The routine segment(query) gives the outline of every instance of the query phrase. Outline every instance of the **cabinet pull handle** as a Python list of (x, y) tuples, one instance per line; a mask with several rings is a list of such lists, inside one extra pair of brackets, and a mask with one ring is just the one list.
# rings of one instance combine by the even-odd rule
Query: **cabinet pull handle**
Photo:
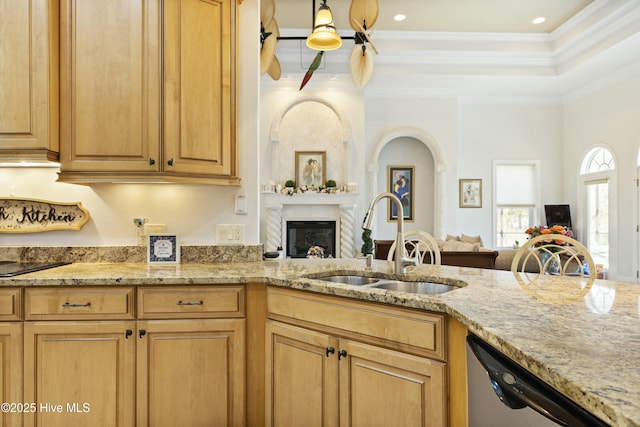
[(326, 357), (329, 357), (330, 354), (334, 354), (335, 353), (335, 349), (332, 347), (327, 347), (326, 350)]
[(142, 337), (146, 335), (146, 330), (142, 329), (139, 332), (139, 338), (144, 338)]
[(340, 361), (342, 357), (347, 357), (347, 351), (343, 349), (338, 352), (338, 358)]
[(197, 301), (181, 301), (181, 300), (177, 302), (176, 305), (183, 306), (202, 305), (204, 304), (203, 300)]
[(88, 302), (84, 304), (81, 304), (65, 302), (66, 303), (62, 304), (62, 307), (66, 308), (69, 307), (90, 307), (92, 303)]
[(125, 338), (128, 339), (131, 335), (132, 337), (133, 331), (131, 329), (127, 329), (125, 332)]
[(169, 166), (173, 166), (174, 162), (174, 159), (172, 158), (167, 161), (167, 162)]
[(155, 159), (151, 158), (149, 158), (149, 165), (155, 165), (156, 162)]

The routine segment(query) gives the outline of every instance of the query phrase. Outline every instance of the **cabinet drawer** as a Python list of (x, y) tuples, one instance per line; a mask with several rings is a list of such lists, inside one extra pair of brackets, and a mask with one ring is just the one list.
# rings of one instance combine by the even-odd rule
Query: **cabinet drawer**
[(133, 288), (93, 287), (89, 288), (25, 288), (25, 320), (60, 320), (64, 319), (73, 320), (129, 319), (134, 319)]
[(270, 287), (267, 296), (267, 306), (269, 318), (295, 324), (340, 336), (352, 337), (362, 341), (389, 348), (439, 359), (445, 360), (444, 331), (444, 315), (438, 313), (426, 312), (331, 296), (318, 295), (308, 292)]
[(0, 290), (0, 321), (21, 320), (22, 314), (22, 298), (21, 289), (17, 288), (4, 288)]
[(173, 287), (146, 287), (138, 289), (138, 319), (191, 318), (214, 318), (245, 317), (244, 286), (230, 286), (222, 285), (220, 286)]

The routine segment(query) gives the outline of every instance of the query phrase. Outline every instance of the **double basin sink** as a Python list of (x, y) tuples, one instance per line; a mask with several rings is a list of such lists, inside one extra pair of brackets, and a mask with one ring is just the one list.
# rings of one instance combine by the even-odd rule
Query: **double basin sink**
[(315, 279), (336, 283), (379, 289), (419, 294), (441, 294), (458, 288), (458, 286), (434, 282), (420, 281), (406, 281), (391, 279), (354, 275), (338, 275), (330, 275), (322, 277), (315, 277)]

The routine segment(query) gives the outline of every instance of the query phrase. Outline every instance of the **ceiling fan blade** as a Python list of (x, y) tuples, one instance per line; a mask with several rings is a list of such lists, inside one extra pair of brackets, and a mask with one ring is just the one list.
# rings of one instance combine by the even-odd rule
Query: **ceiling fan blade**
[[(352, 0), (350, 5), (349, 14), (351, 20), (355, 19), (357, 23), (363, 22), (369, 29), (374, 26), (378, 18), (379, 7), (378, 4), (378, 0)], [(360, 31), (356, 27), (352, 25), (353, 31)]]
[(363, 26), (359, 24), (359, 22), (354, 19), (352, 19), (352, 24), (356, 26), (356, 31), (360, 32), (363, 34), (367, 41), (375, 52), (377, 54), (379, 53), (377, 49), (369, 36)]
[(269, 34), (264, 40), (261, 48), (260, 55), (260, 74), (266, 73), (269, 69), (273, 60), (275, 52), (277, 41), (279, 34), (279, 29), (275, 18), (271, 20), (271, 22), (265, 29), (265, 33)]
[(275, 0), (260, 0), (260, 17), (262, 25), (266, 28), (270, 24), (273, 19), (275, 15)]
[(373, 72), (374, 64), (373, 56), (369, 50), (365, 48), (363, 50), (363, 45), (355, 45), (352, 49), (349, 62), (350, 64), (350, 70), (352, 79), (356, 88), (361, 89), (366, 86)]
[(268, 70), (268, 72), (269, 76), (274, 80), (279, 80), (281, 76), (281, 66), (279, 61), (277, 57), (275, 55)]

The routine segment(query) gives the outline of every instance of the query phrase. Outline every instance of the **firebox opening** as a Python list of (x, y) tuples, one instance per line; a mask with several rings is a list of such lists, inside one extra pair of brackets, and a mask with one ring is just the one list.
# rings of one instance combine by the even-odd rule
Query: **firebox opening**
[(287, 241), (286, 256), (293, 258), (305, 258), (310, 247), (315, 246), (319, 246), (323, 248), (325, 257), (336, 257), (335, 249), (336, 247), (336, 221), (287, 221), (286, 225)]

